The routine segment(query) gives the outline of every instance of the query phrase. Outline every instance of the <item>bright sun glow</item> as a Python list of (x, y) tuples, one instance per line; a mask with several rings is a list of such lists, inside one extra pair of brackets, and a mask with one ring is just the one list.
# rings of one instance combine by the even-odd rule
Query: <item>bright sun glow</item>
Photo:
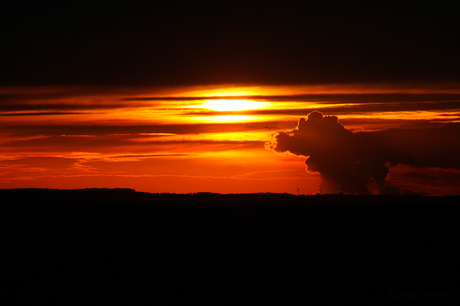
[(234, 115), (225, 115), (221, 116), (196, 116), (191, 118), (196, 121), (206, 122), (219, 123), (240, 122), (249, 122), (258, 121), (262, 120), (262, 117), (258, 116), (235, 115)]
[(253, 109), (263, 108), (267, 103), (263, 102), (258, 102), (247, 100), (239, 100), (233, 99), (229, 100), (225, 99), (219, 99), (215, 100), (207, 100), (203, 105), (204, 108), (215, 111), (241, 111)]

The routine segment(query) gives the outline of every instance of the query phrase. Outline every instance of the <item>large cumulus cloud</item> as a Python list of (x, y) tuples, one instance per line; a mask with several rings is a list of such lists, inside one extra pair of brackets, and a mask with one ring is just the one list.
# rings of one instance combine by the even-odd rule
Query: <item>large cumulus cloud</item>
[[(450, 123), (440, 127), (417, 128), (407, 129), (390, 129), (378, 131), (353, 133), (340, 124), (336, 116), (323, 116), (321, 112), (314, 111), (308, 115), (307, 119), (301, 118), (296, 128), (289, 131), (280, 131), (274, 134), (271, 142), (267, 143), (268, 148), (280, 153), (285, 152), (307, 157), (306, 164), (309, 171), (319, 172), (323, 179), (321, 187), (323, 192), (330, 193), (336, 193), (342, 190), (346, 193), (359, 194), (384, 191), (392, 186), (383, 186), (391, 167), (398, 165), (406, 165), (422, 172), (444, 169), (457, 173), (460, 168), (460, 123)], [(433, 187), (433, 183), (427, 182), (427, 186)], [(441, 177), (436, 176), (437, 181), (442, 181)], [(455, 178), (457, 186), (460, 182)]]
[(323, 116), (321, 112), (314, 111), (308, 115), (308, 119), (300, 118), (297, 128), (290, 131), (277, 132), (268, 147), (277, 152), (288, 152), (307, 157), (306, 164), (309, 171), (319, 172), (323, 179), (321, 187), (324, 193), (336, 193), (342, 190), (346, 193), (360, 194), (369, 192), (368, 187), (372, 184), (381, 189), (389, 171), (384, 157), (357, 136), (343, 127), (335, 116)]

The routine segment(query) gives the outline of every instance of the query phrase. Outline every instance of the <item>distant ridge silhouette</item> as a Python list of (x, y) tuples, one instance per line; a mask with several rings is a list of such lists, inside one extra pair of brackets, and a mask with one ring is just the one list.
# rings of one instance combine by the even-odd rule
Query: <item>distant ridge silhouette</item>
[(141, 192), (128, 188), (113, 188), (60, 189), (34, 188), (18, 188), (16, 189), (0, 189), (0, 195), (3, 200), (10, 201), (24, 200), (63, 201), (73, 202), (84, 201), (114, 201), (118, 202), (135, 201), (178, 202), (237, 203), (245, 202), (246, 203), (409, 203), (413, 202), (428, 203), (450, 202), (455, 203), (460, 199), (460, 196), (442, 196), (396, 195), (360, 195), (332, 194), (298, 195), (283, 193), (247, 193), (223, 194), (207, 192), (200, 192), (187, 194), (165, 193), (155, 193)]

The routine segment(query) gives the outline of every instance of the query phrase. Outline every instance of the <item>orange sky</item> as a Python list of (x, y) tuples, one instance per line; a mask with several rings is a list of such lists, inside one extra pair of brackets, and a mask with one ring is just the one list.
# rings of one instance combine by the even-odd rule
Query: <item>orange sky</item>
[[(233, 86), (130, 88), (73, 87), (0, 87), (0, 188), (133, 188), (139, 191), (184, 193), (203, 192), (236, 193), (280, 192), (310, 194), (319, 192), (322, 178), (319, 172), (307, 172), (305, 163), (306, 157), (287, 153), (280, 154), (266, 148), (276, 132), (294, 129), (300, 119), (316, 109), (327, 116), (337, 116), (339, 121), (346, 129), (365, 136), (396, 128), (423, 133), (428, 129), (443, 132), (440, 128), (449, 123), (458, 123), (460, 119), (460, 92), (454, 84), (367, 84), (350, 84), (346, 85), (302, 86)], [(392, 164), (385, 183), (389, 189), (436, 195), (460, 194), (460, 171), (458, 165), (433, 161), (444, 158), (435, 151), (428, 158), (426, 164), (419, 162), (423, 156), (413, 162)], [(457, 150), (457, 146), (445, 140), (446, 148), (440, 148), (439, 152)]]

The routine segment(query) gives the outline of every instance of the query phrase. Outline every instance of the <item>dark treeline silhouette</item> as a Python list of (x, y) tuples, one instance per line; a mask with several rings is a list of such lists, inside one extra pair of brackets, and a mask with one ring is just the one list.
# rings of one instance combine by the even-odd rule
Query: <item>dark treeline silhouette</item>
[(4, 265), (8, 271), (5, 278), (21, 293), (13, 295), (14, 301), (80, 303), (110, 301), (135, 303), (142, 300), (159, 304), (256, 304), (277, 303), (289, 305), (298, 303), (347, 301), (368, 303), (378, 301), (387, 304), (407, 302), (407, 294), (416, 293), (428, 303), (442, 304), (458, 298), (458, 238), (459, 228), (456, 210), (458, 197), (316, 195), (306, 196), (267, 193), (255, 194), (223, 194), (207, 193), (185, 194), (150, 194), (128, 189), (91, 189), (69, 190), (37, 189), (0, 189), (3, 251), (7, 256)]

